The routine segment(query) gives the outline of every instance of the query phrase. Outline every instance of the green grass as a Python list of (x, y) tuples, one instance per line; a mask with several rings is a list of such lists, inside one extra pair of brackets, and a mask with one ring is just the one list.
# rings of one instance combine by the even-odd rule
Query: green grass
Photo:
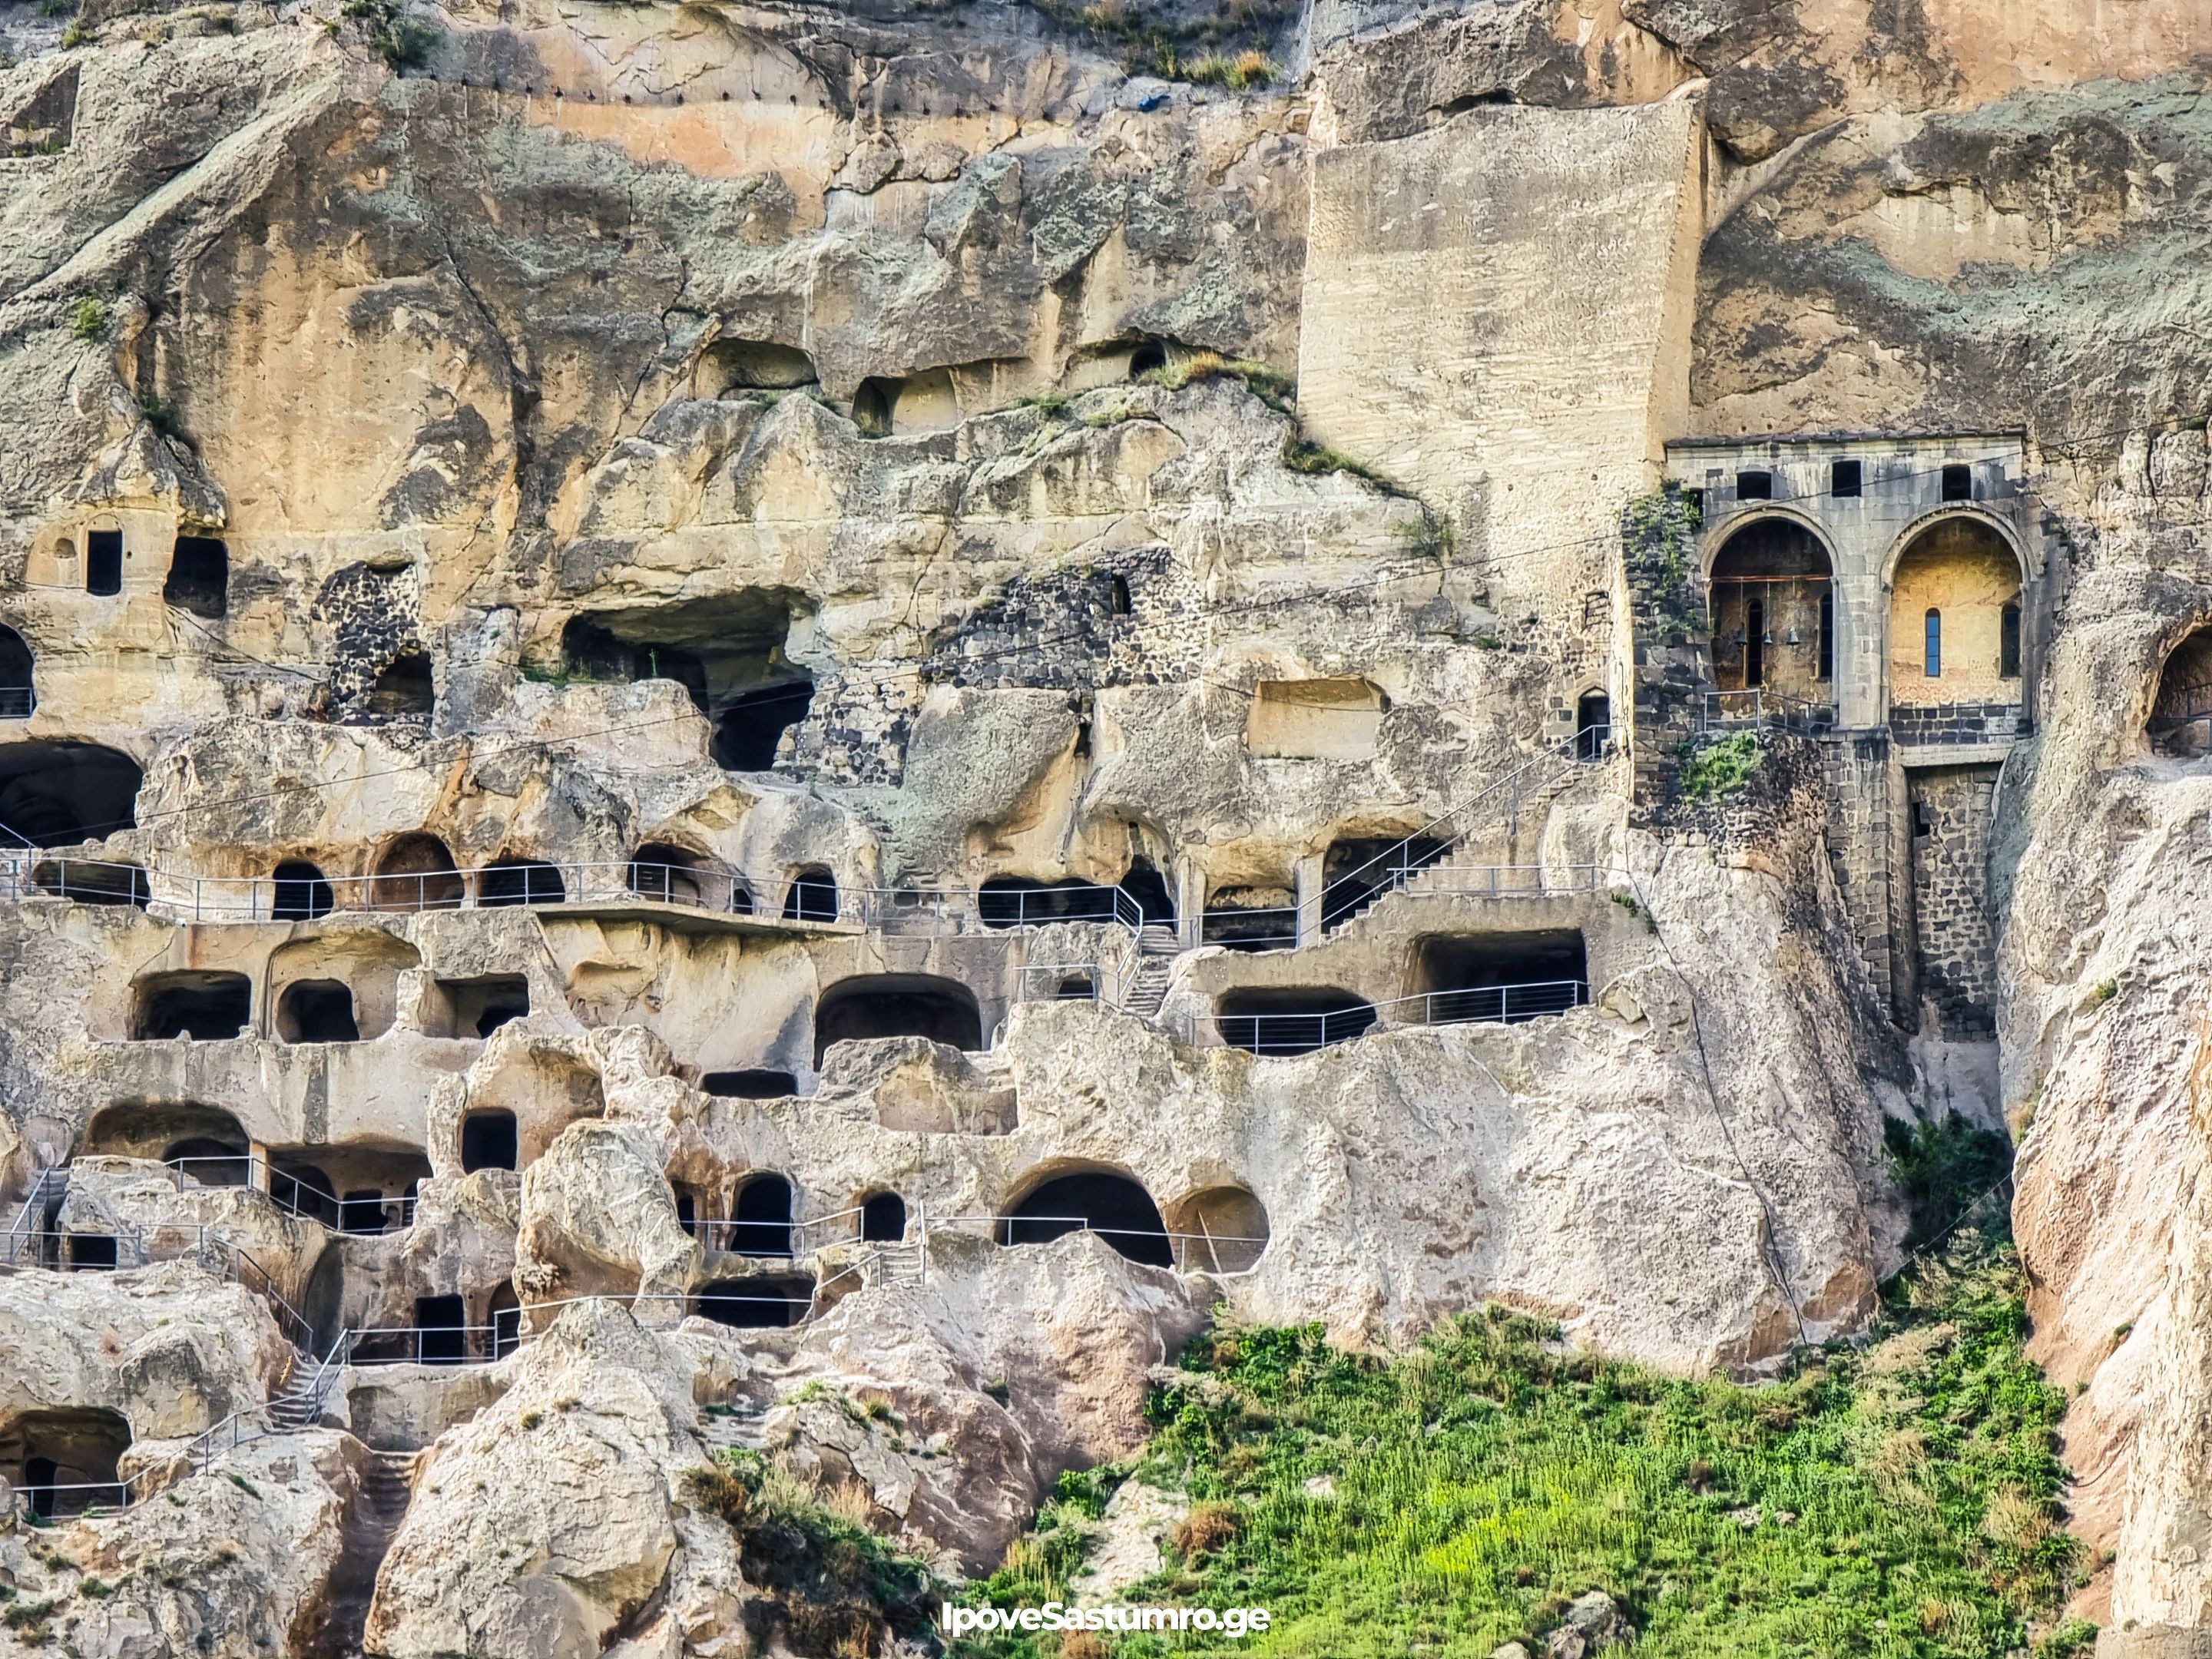
[[(1674, 1379), (1563, 1347), (1547, 1324), (1496, 1309), (1455, 1319), (1397, 1358), (1346, 1354), (1326, 1345), (1318, 1328), (1219, 1328), (1185, 1356), (1185, 1380), (1154, 1395), (1155, 1436), (1137, 1470), (1213, 1505), (1210, 1549), (1127, 1593), (1124, 1600), (1269, 1607), (1274, 1628), (1245, 1643), (1129, 1635), (1096, 1650), (1126, 1659), (1171, 1653), (1310, 1656), (1312, 1659), (1484, 1659), (1505, 1641), (1540, 1642), (1573, 1595), (1599, 1588), (1619, 1598), (1637, 1630), (1636, 1659), (1773, 1659), (1800, 1655), (1990, 1659), (2023, 1650), (2045, 1659), (2087, 1650), (2091, 1626), (2050, 1627), (2081, 1565), (2079, 1546), (2060, 1530), (2063, 1478), (2053, 1441), (2063, 1401), (2023, 1355), (2023, 1280), (2002, 1233), (1960, 1229), (1890, 1295), (1869, 1348), (1814, 1351), (1786, 1380), (1759, 1386)], [(1115, 1470), (1068, 1481), (981, 1594), (1011, 1606), (1061, 1595)], [(1966, 1154), (1920, 1144), (1928, 1195), (1955, 1194)], [(1049, 1638), (1001, 1637), (962, 1645), (963, 1655), (1044, 1659)]]
[(80, 297), (71, 310), (70, 325), (72, 337), (82, 342), (99, 342), (106, 339), (112, 325), (110, 309), (102, 300), (94, 295)]

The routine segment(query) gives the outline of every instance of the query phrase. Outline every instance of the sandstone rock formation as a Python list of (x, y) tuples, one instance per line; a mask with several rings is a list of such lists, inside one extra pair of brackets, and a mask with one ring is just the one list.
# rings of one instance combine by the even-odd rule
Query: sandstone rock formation
[(1668, 1), (830, 9), (312, 3), (1, 14), (0, 422), (0, 1474), (19, 1494), (0, 1562), (79, 1653), (736, 1654), (791, 1635), (686, 1472), (742, 1445), (951, 1574), (988, 1570), (1059, 1472), (1134, 1445), (1146, 1380), (1215, 1310), (1381, 1341), (1492, 1299), (1556, 1318), (1570, 1338), (1690, 1372), (1757, 1369), (1859, 1323), (1902, 1257), (1884, 1125), (1959, 1115), (2022, 1135), (2018, 1217), (2045, 1363), (2081, 1393), (2068, 1440), (2120, 1651), (2188, 1651), (2208, 1613), (2200, 957), (2191, 902), (2212, 696), (2203, 337), (2211, 29), (2195, 0), (1832, 8)]

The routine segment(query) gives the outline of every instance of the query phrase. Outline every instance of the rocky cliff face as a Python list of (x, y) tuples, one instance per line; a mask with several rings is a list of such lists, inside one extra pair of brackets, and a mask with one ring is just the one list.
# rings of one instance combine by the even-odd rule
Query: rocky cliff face
[(0, 9), (0, 1164), (6, 1319), (52, 1337), (0, 1347), (0, 1464), (19, 1517), (0, 1547), (27, 1617), (81, 1653), (712, 1654), (830, 1648), (696, 1480), (735, 1447), (955, 1575), (989, 1569), (1058, 1474), (1136, 1443), (1146, 1380), (1213, 1312), (1389, 1340), (1490, 1300), (1555, 1318), (1571, 1339), (1688, 1371), (1752, 1370), (1859, 1324), (1901, 1252), (1884, 1124), (1958, 1114), (2023, 1136), (2018, 1217), (2046, 1364), (2084, 1389), (2070, 1429), (2082, 1526), (2117, 1551), (2110, 1639), (2182, 1650), (2204, 1620), (2195, 907), (2207, 691), (2202, 310), (2209, 195), (2202, 6), (1678, 4), (1525, 0), (1459, 6), (405, 6)]

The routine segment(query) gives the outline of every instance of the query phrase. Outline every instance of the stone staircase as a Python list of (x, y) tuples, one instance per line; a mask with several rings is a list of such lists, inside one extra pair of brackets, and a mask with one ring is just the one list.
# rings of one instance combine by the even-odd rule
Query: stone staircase
[(297, 1432), (316, 1426), (320, 1419), (322, 1402), (319, 1395), (317, 1373), (314, 1368), (295, 1364), (283, 1388), (270, 1397), (265, 1412), (272, 1428), (282, 1433)]
[(342, 1523), (340, 1556), (327, 1583), (325, 1597), (315, 1626), (301, 1653), (304, 1659), (362, 1659), (365, 1626), (380, 1566), (411, 1503), (415, 1452), (371, 1450), (360, 1471), (359, 1484)]

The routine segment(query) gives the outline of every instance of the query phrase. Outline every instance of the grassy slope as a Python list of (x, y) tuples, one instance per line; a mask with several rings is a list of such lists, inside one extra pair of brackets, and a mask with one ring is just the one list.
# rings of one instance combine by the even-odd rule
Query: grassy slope
[[(2051, 1627), (2078, 1566), (2078, 1546), (2059, 1529), (2063, 1478), (2052, 1444), (2063, 1401), (2025, 1358), (2020, 1276), (2005, 1237), (1960, 1228), (1893, 1291), (1870, 1346), (1811, 1352), (1788, 1380), (1759, 1386), (1681, 1381), (1559, 1346), (1544, 1325), (1495, 1310), (1449, 1322), (1408, 1353), (1388, 1358), (1332, 1351), (1315, 1329), (1219, 1328), (1185, 1356), (1183, 1381), (1155, 1398), (1158, 1433), (1134, 1472), (1188, 1492), (1200, 1504), (1166, 1571), (1126, 1599), (1271, 1607), (1276, 1627), (1256, 1641), (1129, 1635), (1103, 1647), (1078, 1637), (1066, 1654), (1237, 1653), (1340, 1659), (1488, 1655), (1502, 1643), (1540, 1637), (1573, 1595), (1596, 1587), (1620, 1599), (1636, 1627), (1638, 1658), (1747, 1659), (1768, 1655), (2001, 1656), (2031, 1649), (2042, 1659), (2086, 1650), (2089, 1626)], [(981, 1594), (1010, 1606), (1058, 1596), (1082, 1558), (1084, 1532), (1124, 1469), (1073, 1475)], [(1959, 1214), (1962, 1192), (1986, 1185), (1992, 1148), (1955, 1132), (1897, 1144), (1899, 1182), (1930, 1220)], [(1038, 1659), (1057, 1651), (1046, 1637), (963, 1643), (963, 1654)]]

